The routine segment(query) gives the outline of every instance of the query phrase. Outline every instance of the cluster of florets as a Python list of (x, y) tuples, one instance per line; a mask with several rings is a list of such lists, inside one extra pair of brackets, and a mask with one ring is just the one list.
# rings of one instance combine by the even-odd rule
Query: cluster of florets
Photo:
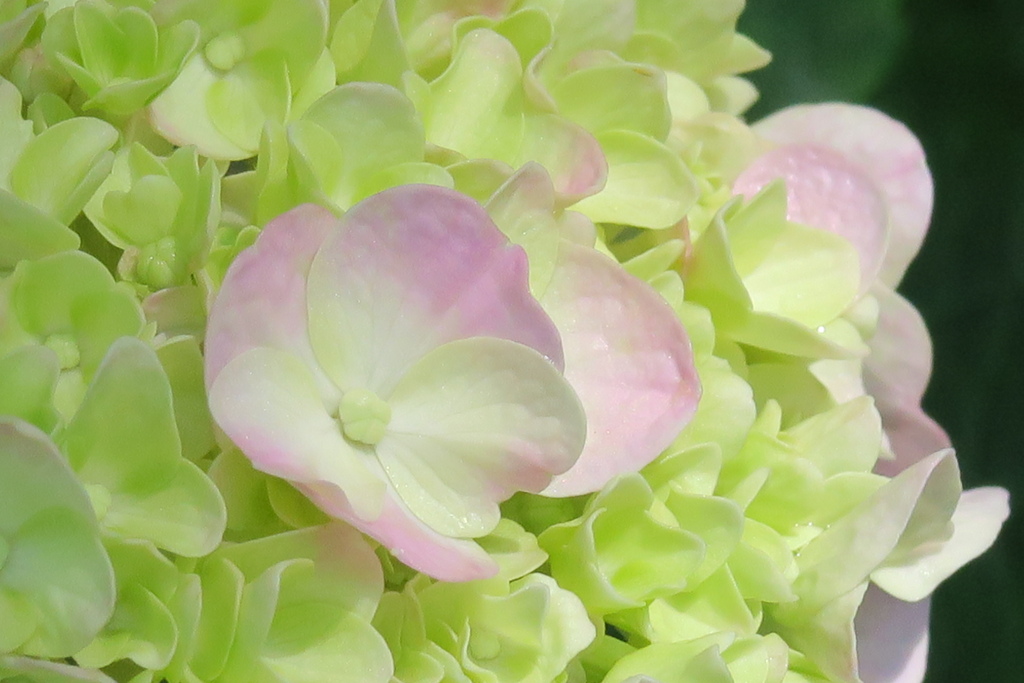
[(912, 306), (893, 291), (927, 231), (933, 187), (914, 135), (878, 112), (840, 104), (790, 109), (750, 128), (740, 117), (757, 93), (739, 74), (764, 65), (768, 54), (734, 30), (743, 0), (17, 0), (0, 4), (0, 680), (197, 683), (351, 681), (355, 683), (791, 683), (920, 681), (927, 644), (928, 597), (939, 582), (991, 545), (1008, 510), (1003, 489), (963, 491), (950, 441), (919, 407), (931, 366), (928, 334)]

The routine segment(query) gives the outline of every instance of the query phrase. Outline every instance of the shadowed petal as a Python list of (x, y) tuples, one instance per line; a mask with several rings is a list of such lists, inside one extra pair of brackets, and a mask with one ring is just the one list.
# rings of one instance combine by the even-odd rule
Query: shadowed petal
[(876, 332), (869, 342), (870, 352), (864, 363), (864, 382), (868, 393), (875, 399), (896, 460), (880, 460), (875, 469), (880, 473), (891, 477), (932, 453), (950, 446), (949, 438), (938, 424), (924, 413), (921, 402), (931, 371), (932, 361), (931, 341), (923, 320), (915, 308), (899, 294), (877, 286), (873, 292), (879, 303), (879, 319)]
[(860, 678), (866, 683), (919, 683), (923, 680), (927, 660), (930, 599), (914, 603), (905, 602), (892, 597), (872, 584), (864, 597), (855, 620), (855, 627)]
[(933, 201), (933, 185), (922, 148), (916, 137), (901, 123), (874, 109), (846, 104), (830, 103), (787, 108), (757, 123), (754, 128), (758, 134), (776, 143), (816, 145), (837, 152), (859, 168), (883, 194), (887, 205), (890, 221), (889, 247), (881, 268), (880, 279), (887, 285), (895, 287), (920, 247), (929, 224)]
[(384, 191), (357, 204), (342, 219), (338, 229), (328, 237), (309, 270), (308, 307), (311, 339), (318, 361), (339, 387), (367, 387), (382, 396), (389, 394), (405, 371), (424, 354), (445, 342), (475, 336), (488, 336), (512, 340), (536, 349), (558, 367), (563, 363), (558, 332), (528, 291), (526, 256), (521, 249), (510, 244), (477, 203), (451, 190), (427, 185), (408, 185)]
[(550, 283), (540, 300), (562, 334), (566, 360), (565, 376), (576, 391), (584, 407), (588, 423), (587, 441), (576, 465), (560, 476), (544, 491), (545, 495), (566, 496), (595, 491), (617, 474), (637, 471), (656, 457), (673, 440), (695, 412), (700, 392), (689, 340), (671, 308), (653, 289), (595, 250), (565, 242), (560, 247), (559, 260)]

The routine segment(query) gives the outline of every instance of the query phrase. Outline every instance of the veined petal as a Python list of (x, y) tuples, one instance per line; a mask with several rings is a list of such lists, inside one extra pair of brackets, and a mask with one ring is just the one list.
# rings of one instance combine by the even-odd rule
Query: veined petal
[(501, 518), (497, 504), (517, 491), (537, 492), (549, 484), (552, 475), (565, 471), (576, 461), (585, 437), (585, 417), (573, 390), (546, 358), (528, 347), (501, 339), (475, 337), (442, 345), (420, 359), (404, 376), (389, 399), (393, 414), (387, 434), (377, 447), (379, 461), (405, 505), (430, 528), (449, 536), (469, 538), (487, 535)]
[(914, 603), (905, 602), (894, 598), (873, 585), (868, 588), (855, 619), (856, 644), (860, 679), (865, 683), (920, 683), (924, 678), (928, 649), (928, 627), (930, 607), (930, 599)]
[(785, 179), (787, 194), (787, 219), (826, 230), (845, 238), (856, 248), (860, 262), (860, 293), (866, 292), (877, 277), (886, 253), (888, 237), (888, 217), (885, 201), (871, 179), (852, 163), (836, 152), (812, 145), (791, 144), (771, 150), (751, 163), (735, 181), (732, 191), (751, 199), (768, 183), (778, 178)]
[(893, 476), (930, 454), (950, 446), (949, 438), (939, 425), (923, 412), (921, 401), (931, 372), (932, 360), (931, 341), (923, 320), (915, 308), (899, 294), (880, 286), (872, 290), (879, 303), (879, 320), (875, 334), (869, 341), (870, 352), (864, 363), (864, 380), (867, 391), (875, 400), (896, 460), (880, 460), (876, 468), (882, 474)]
[(312, 369), (323, 396), (336, 398), (337, 390), (326, 377), (319, 374), (317, 362), (309, 342), (306, 300), (306, 281), (312, 259), (338, 220), (327, 209), (313, 205), (302, 205), (280, 216), (267, 224), (253, 246), (241, 253), (230, 267), (210, 312), (205, 343), (206, 385), (212, 387), (222, 368), (232, 359), (252, 348), (267, 347), (285, 351), (304, 361)]
[(383, 397), (390, 393), (406, 370), (429, 350), (453, 340), (476, 336), (489, 336), (515, 341), (536, 349), (559, 368), (563, 362), (557, 330), (528, 291), (526, 253), (509, 243), (479, 204), (451, 190), (429, 185), (410, 185), (386, 190), (361, 202), (346, 213), (314, 259), (309, 271), (308, 302), (310, 336), (317, 359), (338, 387), (364, 387)]
[(587, 440), (578, 462), (567, 472), (561, 475), (544, 491), (545, 495), (566, 496), (595, 491), (617, 474), (638, 471), (668, 446), (694, 414), (701, 391), (687, 335), (670, 307), (654, 290), (593, 249), (563, 242), (551, 281), (540, 300), (561, 333), (566, 357), (566, 377), (578, 394), (586, 412), (588, 425)]
[(830, 103), (787, 108), (757, 123), (754, 128), (759, 135), (779, 144), (807, 144), (820, 146), (835, 151), (860, 168), (882, 193), (886, 201), (890, 220), (889, 246), (880, 273), (880, 280), (891, 287), (895, 287), (920, 247), (929, 224), (933, 201), (933, 182), (925, 160), (924, 152), (916, 137), (901, 123), (878, 111), (865, 107), (845, 104)]
[(301, 359), (284, 351), (268, 348), (253, 348), (227, 363), (217, 376), (210, 389), (210, 409), (218, 424), (252, 461), (256, 468), (296, 483), (328, 483), (343, 492), (357, 517), (374, 520), (380, 513), (385, 493), (384, 475), (375, 465), (372, 455), (349, 444), (342, 434), (341, 426), (324, 405), (310, 369)]
[(401, 501), (392, 490), (385, 498), (380, 515), (372, 521), (361, 519), (355, 513), (347, 497), (337, 487), (326, 484), (297, 484), (298, 488), (327, 513), (347, 521), (361, 531), (381, 542), (398, 560), (411, 567), (442, 581), (465, 581), (488, 578), (498, 573), (498, 564), (473, 540), (451, 538), (438, 533), (419, 520)]

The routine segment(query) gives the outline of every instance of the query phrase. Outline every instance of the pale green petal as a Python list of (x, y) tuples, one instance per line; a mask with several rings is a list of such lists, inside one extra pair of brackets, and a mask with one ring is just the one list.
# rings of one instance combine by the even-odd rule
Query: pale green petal
[(540, 535), (540, 544), (551, 556), (551, 574), (560, 584), (580, 596), (591, 612), (604, 613), (643, 605), (650, 600), (677, 592), (687, 585), (692, 573), (702, 562), (706, 545), (697, 535), (679, 528), (671, 517), (658, 510), (652, 491), (638, 475), (625, 475), (591, 501), (584, 518), (550, 527)]
[(710, 359), (703, 363), (698, 363), (698, 371), (702, 384), (702, 395), (694, 417), (674, 442), (674, 447), (683, 448), (704, 444), (716, 444), (720, 449), (723, 457), (729, 458), (741, 449), (747, 432), (755, 421), (756, 411), (753, 393), (748, 383), (730, 369), (722, 359)]
[(791, 445), (805, 458), (815, 463), (826, 477), (843, 472), (867, 472), (872, 468), (879, 454), (881, 441), (881, 419), (870, 398), (864, 396), (808, 418), (786, 431), (782, 438)]
[(12, 270), (19, 262), (37, 259), (52, 254), (78, 248), (80, 239), (78, 235), (61, 222), (4, 189), (0, 188), (0, 271)]
[(487, 534), (496, 526), (499, 514), (496, 503), (521, 490), (536, 492), (546, 487), (553, 475), (564, 471), (574, 463), (584, 442), (585, 418), (573, 390), (549, 361), (531, 348), (505, 340), (481, 337), (447, 343), (433, 350), (411, 367), (388, 399), (393, 415), (387, 436), (377, 445), (377, 456), (402, 500), (425, 523), (448, 536), (471, 537)]
[[(142, 342), (126, 336), (113, 344), (80, 406), (63, 436), (62, 445), (69, 461), (83, 481), (105, 494), (93, 501), (105, 528), (136, 538), (149, 539), (160, 547), (188, 556), (200, 556), (209, 552), (219, 543), (225, 522), (224, 505), (214, 485), (198, 467), (182, 458), (172, 404), (171, 387), (155, 353)], [(110, 421), (110, 415), (122, 415), (121, 419)], [(124, 414), (124, 406), (132, 406), (131, 412)]]
[(622, 63), (596, 66), (572, 72), (552, 87), (551, 94), (558, 106), (559, 112), (595, 134), (615, 130), (630, 130), (663, 142), (669, 130), (670, 116), (666, 96), (667, 86), (664, 73), (659, 69), (644, 64)]
[(698, 190), (693, 177), (677, 155), (655, 139), (642, 134), (626, 131), (613, 131), (596, 136), (608, 162), (608, 178), (603, 190), (573, 206), (596, 222), (620, 223), (658, 229), (667, 228), (679, 222), (697, 200)]
[(182, 455), (188, 460), (197, 460), (209, 452), (214, 446), (213, 425), (207, 402), (203, 373), (203, 357), (197, 340), (193, 337), (180, 337), (157, 348), (157, 355), (167, 375), (171, 388), (175, 419), (182, 447)]
[(67, 657), (83, 647), (92, 639), (112, 614), (115, 595), (114, 576), (108, 555), (100, 543), (99, 531), (87, 494), (55, 447), (43, 433), (16, 418), (0, 418), (0, 465), (4, 466), (0, 480), (0, 497), (4, 502), (0, 519), (0, 534), (5, 539), (3, 564), (0, 568), (0, 605), (18, 615), (14, 623), (0, 627), (0, 646), (4, 651), (43, 657)]
[[(851, 304), (858, 293), (860, 282), (857, 252), (849, 242), (823, 230), (788, 222), (784, 219), (786, 197), (784, 187), (777, 182), (766, 188), (747, 204), (732, 213), (726, 220), (731, 252), (738, 272), (751, 296), (754, 310), (787, 317), (813, 328), (826, 323), (837, 317)], [(806, 286), (814, 281), (815, 287)]]
[(652, 644), (637, 650), (617, 661), (601, 683), (732, 683), (733, 679), (720, 655), (720, 650), (732, 643), (733, 636), (725, 633), (694, 640)]
[(681, 528), (699, 537), (704, 542), (706, 549), (701, 562), (689, 575), (689, 585), (696, 586), (721, 568), (742, 537), (743, 514), (739, 506), (732, 501), (722, 497), (691, 495), (673, 489), (665, 502), (666, 506), (673, 515)]
[(950, 520), (960, 494), (959, 472), (952, 451), (947, 450), (934, 454), (909, 468), (886, 484), (851, 513), (834, 524), (805, 547), (797, 559), (802, 571), (794, 583), (794, 589), (801, 599), (793, 608), (805, 611), (814, 609), (855, 589), (891, 557), (895, 560), (898, 554), (912, 551), (923, 543), (939, 543), (947, 541), (953, 530)]
[(697, 638), (720, 632), (732, 633), (740, 635), (752, 635), (757, 632), (760, 622), (760, 605), (754, 601), (748, 602), (744, 600), (735, 581), (727, 568), (722, 567), (697, 588), (666, 598), (655, 600), (649, 607), (652, 641), (657, 642), (667, 642)]
[[(423, 162), (425, 140), (423, 127), (410, 101), (396, 89), (379, 83), (352, 83), (335, 88), (311, 105), (303, 116), (301, 121), (314, 124), (329, 136), (317, 145), (314, 131), (303, 134), (304, 129), (298, 126), (290, 134), (293, 155), (298, 154), (310, 168), (327, 198), (340, 208), (346, 209), (375, 190), (384, 189), (376, 175), (396, 166)], [(327, 156), (333, 148), (333, 158)]]
[(0, 415), (20, 418), (47, 432), (51, 431), (57, 424), (58, 416), (53, 405), (53, 396), (60, 371), (59, 359), (54, 351), (43, 346), (32, 345), (21, 347), (6, 355), (0, 357), (0, 385), (5, 389), (0, 394)]
[(177, 587), (179, 571), (155, 546), (146, 542), (134, 542), (108, 537), (105, 542), (115, 568), (118, 596), (115, 612), (98, 637), (83, 650), (75, 654), (75, 661), (81, 665), (99, 668), (121, 659), (127, 658), (148, 669), (161, 669), (168, 664), (178, 642), (178, 628), (167, 604)]
[(337, 82), (375, 82), (400, 87), (402, 74), (410, 68), (399, 29), (394, 0), (361, 0), (344, 13), (335, 25), (330, 51), (338, 72)]
[(522, 69), (517, 51), (505, 38), (491, 31), (479, 29), (469, 33), (461, 40), (448, 69), (430, 85), (430, 99), (426, 109), (421, 110), (428, 140), (434, 144), (457, 151), (467, 157), (493, 158), (511, 163), (516, 159), (523, 134), (522, 92), (520, 84)]
[(524, 165), (487, 200), (486, 208), (493, 221), (511, 242), (525, 248), (530, 264), (529, 274), (531, 292), (538, 296), (544, 292), (554, 273), (561, 237), (555, 215), (555, 191), (550, 178), (545, 168), (533, 161)]
[[(70, 223), (82, 209), (110, 170), (114, 155), (108, 151), (118, 139), (118, 131), (102, 120), (82, 117), (58, 123), (37, 136), (25, 147), (10, 173), (10, 188), (14, 194), (65, 224)], [(51, 167), (59, 159), (61, 173), (53, 173)]]
[(924, 543), (898, 558), (895, 558), (871, 574), (872, 581), (888, 593), (904, 601), (915, 602), (929, 595), (938, 585), (966, 563), (977, 557), (991, 546), (1009, 514), (1009, 503), (1007, 491), (990, 487), (970, 490), (963, 493), (952, 516), (953, 535), (943, 542)]
[(498, 576), (507, 580), (514, 580), (534, 571), (548, 559), (547, 553), (538, 544), (537, 538), (510, 519), (502, 517), (493, 531), (487, 536), (475, 540), (499, 565), (500, 569)]

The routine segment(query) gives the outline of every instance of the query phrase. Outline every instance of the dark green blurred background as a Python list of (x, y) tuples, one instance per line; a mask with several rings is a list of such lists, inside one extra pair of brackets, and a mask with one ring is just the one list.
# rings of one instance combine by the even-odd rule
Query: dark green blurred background
[(1024, 1), (1015, 0), (750, 0), (739, 28), (775, 54), (774, 63), (751, 78), (764, 93), (750, 120), (797, 102), (840, 100), (870, 104), (905, 122), (918, 135), (928, 155), (936, 186), (935, 212), (929, 236), (900, 289), (923, 313), (934, 338), (935, 369), (924, 407), (947, 429), (958, 452), (965, 488), (995, 484), (1010, 488), (1013, 511), (994, 548), (943, 584), (934, 597), (928, 683), (1024, 682), (1024, 466), (1024, 96)]

